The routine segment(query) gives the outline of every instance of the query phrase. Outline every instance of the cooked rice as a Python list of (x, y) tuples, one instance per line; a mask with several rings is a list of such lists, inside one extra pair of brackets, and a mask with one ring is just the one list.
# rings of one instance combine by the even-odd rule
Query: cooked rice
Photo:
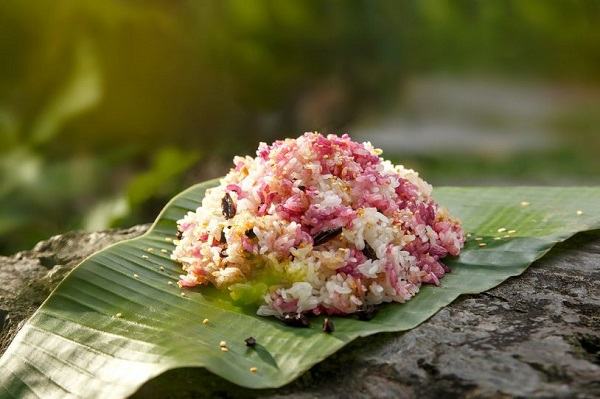
[(260, 303), (258, 314), (281, 316), (288, 313), (347, 314), (384, 302), (405, 302), (417, 293), (422, 283), (437, 284), (448, 269), (441, 261), (446, 255), (458, 255), (464, 243), (463, 231), (458, 221), (431, 198), (432, 187), (411, 170), (382, 159), (370, 143), (356, 143), (347, 135), (342, 136), (307, 133), (299, 138), (260, 144), (256, 157), (234, 157), (235, 166), (220, 182), (220, 186), (207, 190), (201, 206), (177, 222), (181, 237), (171, 257), (181, 263), (186, 274), (180, 277), (180, 287), (191, 287), (209, 283), (223, 289), (230, 289), (233, 299), (240, 299), (240, 290), (257, 296)]

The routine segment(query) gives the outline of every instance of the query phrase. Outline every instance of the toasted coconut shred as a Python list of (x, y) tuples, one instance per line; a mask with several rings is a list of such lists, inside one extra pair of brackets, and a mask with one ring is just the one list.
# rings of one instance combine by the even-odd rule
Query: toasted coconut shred
[(374, 313), (373, 306), (386, 302), (405, 302), (418, 293), (421, 284), (437, 284), (448, 270), (441, 260), (448, 255), (458, 255), (464, 243), (464, 234), (459, 222), (433, 200), (431, 187), (414, 171), (384, 160), (371, 144), (354, 142), (347, 134), (342, 136), (307, 133), (299, 138), (260, 144), (256, 157), (235, 157), (234, 166), (217, 187), (207, 190), (201, 206), (178, 221), (178, 239), (171, 258), (182, 264), (185, 274), (180, 276), (179, 285), (186, 288), (209, 283), (228, 292), (235, 301), (258, 304), (258, 315), (292, 319), (289, 315), (334, 315)]

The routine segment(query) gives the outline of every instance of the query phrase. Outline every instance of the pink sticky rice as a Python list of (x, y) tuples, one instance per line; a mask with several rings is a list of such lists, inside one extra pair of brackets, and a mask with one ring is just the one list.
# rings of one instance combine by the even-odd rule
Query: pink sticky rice
[(259, 315), (280, 317), (289, 313), (345, 315), (385, 302), (405, 302), (418, 293), (421, 284), (438, 284), (448, 269), (441, 260), (448, 255), (458, 255), (464, 243), (464, 235), (459, 221), (432, 199), (432, 187), (414, 171), (384, 160), (371, 144), (352, 141), (348, 135), (341, 136), (307, 133), (298, 138), (260, 144), (256, 157), (235, 157), (234, 166), (215, 188), (207, 190), (201, 206), (178, 221), (180, 237), (171, 258), (182, 264), (185, 274), (180, 277), (180, 288), (209, 284), (228, 291), (234, 299), (249, 292), (257, 298)]

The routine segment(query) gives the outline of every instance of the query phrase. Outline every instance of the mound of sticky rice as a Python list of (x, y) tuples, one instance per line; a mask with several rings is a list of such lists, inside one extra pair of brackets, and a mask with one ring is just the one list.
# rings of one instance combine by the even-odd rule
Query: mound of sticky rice
[(347, 134), (342, 136), (307, 133), (299, 138), (260, 144), (256, 157), (235, 157), (234, 166), (217, 187), (207, 190), (201, 206), (178, 221), (179, 237), (171, 258), (181, 263), (186, 274), (181, 276), (179, 284), (182, 288), (210, 284), (224, 290), (238, 303), (259, 305), (258, 314), (281, 316), (289, 314), (351, 314), (384, 302), (405, 302), (418, 293), (421, 284), (436, 284), (449, 269), (441, 262), (446, 255), (458, 255), (464, 243), (463, 231), (459, 222), (433, 200), (431, 187), (415, 172), (380, 158), (381, 152), (369, 143), (354, 142)]

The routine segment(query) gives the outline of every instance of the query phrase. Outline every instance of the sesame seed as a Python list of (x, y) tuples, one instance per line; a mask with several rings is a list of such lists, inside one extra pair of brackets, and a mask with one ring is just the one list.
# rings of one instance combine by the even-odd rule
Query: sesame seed
[(168, 250), (164, 249), (161, 249), (161, 252), (164, 253), (168, 253)]
[(521, 204), (522, 207), (526, 207), (530, 205), (530, 202), (524, 201), (522, 201)]
[(508, 235), (504, 235), (503, 238), (511, 238), (511, 236), (507, 234)]
[(121, 318), (122, 317), (122, 313), (118, 312), (120, 313), (116, 313), (115, 316), (117, 318)]
[(220, 347), (220, 350), (224, 352), (228, 352), (230, 350), (226, 347)]
[(201, 322), (205, 325), (207, 325), (209, 323), (209, 319), (206, 318)]
[(484, 239), (481, 237), (476, 237), (475, 239), (476, 241), (480, 241)]
[(173, 240), (171, 237), (165, 237), (165, 241), (170, 242)]
[(174, 243), (172, 244), (179, 245), (181, 241), (179, 240), (173, 240), (172, 242)]
[(577, 210), (576, 213), (578, 216), (582, 215), (583, 213), (583, 211), (581, 210)]
[(147, 252), (153, 252), (154, 250), (154, 248), (150, 247), (148, 247), (147, 250)]
[(257, 367), (252, 367), (249, 369), (252, 373), (256, 373), (258, 371)]
[(161, 270), (159, 271), (163, 271), (166, 269), (162, 266), (161, 265), (159, 269)]
[(149, 259), (150, 258), (146, 255), (142, 255), (141, 258), (145, 259)]
[(185, 292), (181, 292), (180, 294), (183, 298), (184, 297), (186, 296)]
[(139, 275), (135, 273), (133, 275), (134, 278), (139, 278)]
[(502, 237), (494, 237), (494, 240), (501, 240)]
[(479, 243), (480, 248), (481, 247), (483, 247), (487, 246), (487, 244), (482, 242), (483, 243)]
[(226, 341), (220, 341), (219, 345), (220, 347), (224, 347), (228, 345), (227, 344)]
[(473, 235), (471, 233), (467, 233), (466, 237), (467, 235), (467, 238), (469, 238)]
[(498, 231), (497, 232), (501, 233), (507, 230), (505, 229), (507, 228), (500, 228), (496, 230)]
[(512, 234), (516, 233), (516, 230), (510, 230), (509, 229), (508, 234)]
[(167, 283), (170, 285), (173, 285), (173, 282), (169, 280)]

